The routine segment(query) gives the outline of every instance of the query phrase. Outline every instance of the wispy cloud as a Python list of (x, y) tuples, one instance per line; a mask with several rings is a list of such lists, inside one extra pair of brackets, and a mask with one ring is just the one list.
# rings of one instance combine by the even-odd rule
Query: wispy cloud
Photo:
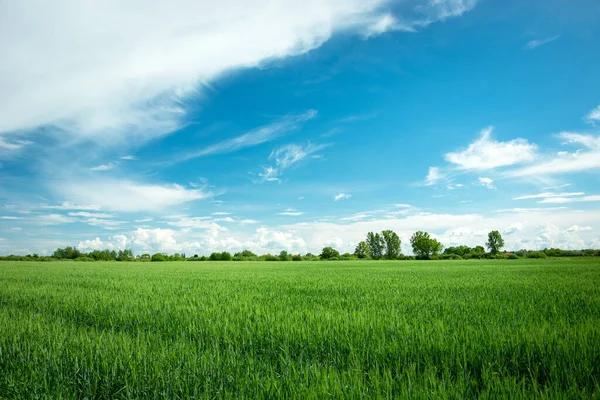
[(543, 45), (550, 43), (559, 38), (560, 38), (560, 35), (557, 35), (543, 39), (537, 39), (529, 41), (526, 45), (526, 49), (531, 50)]
[(555, 197), (545, 198), (538, 202), (540, 203), (549, 204), (559, 204), (579, 202), (595, 202), (600, 201), (600, 195), (588, 195), (590, 196), (576, 197)]
[(75, 181), (63, 184), (55, 188), (56, 194), (85, 203), (98, 204), (102, 209), (127, 212), (160, 211), (171, 206), (193, 201), (211, 198), (214, 194), (204, 188), (189, 188), (176, 184), (165, 185), (141, 183), (128, 180), (121, 180), (108, 179), (88, 182), (81, 182)]
[(304, 214), (304, 213), (299, 211), (294, 208), (288, 208), (282, 212), (278, 213), (279, 215), (290, 216), (300, 216)]
[(275, 166), (263, 166), (263, 172), (259, 173), (260, 180), (256, 183), (262, 183), (268, 181), (280, 181), (280, 178), (284, 171), (307, 157), (312, 155), (312, 158), (315, 158), (314, 152), (315, 153), (329, 146), (329, 144), (320, 144), (316, 145), (309, 143), (307, 145), (289, 144), (273, 150), (269, 157), (270, 160), (275, 162)]
[(442, 173), (438, 167), (429, 167), (428, 174), (425, 179), (424, 184), (426, 186), (431, 186), (437, 183), (441, 180), (446, 176)]
[(95, 171), (106, 171), (110, 170), (114, 168), (115, 164), (111, 162), (112, 163), (97, 166), (95, 167), (90, 168), (90, 170)]
[(6, 141), (3, 137), (0, 136), (0, 149), (13, 150), (18, 150), (24, 147), (25, 146), (30, 145), (34, 142), (31, 141), (25, 140), (17, 140), (10, 142)]
[(258, 128), (237, 137), (222, 141), (204, 148), (198, 151), (176, 157), (172, 162), (175, 163), (216, 154), (220, 154), (229, 153), (268, 142), (299, 128), (302, 123), (314, 118), (317, 114), (317, 110), (308, 110), (307, 112), (299, 114), (286, 116), (270, 124)]
[(541, 158), (538, 162), (528, 166), (507, 172), (507, 177), (513, 177), (536, 176), (540, 177), (578, 172), (587, 171), (591, 171), (600, 168), (600, 136), (568, 132), (565, 132), (558, 135), (565, 145), (575, 145), (585, 147), (574, 152), (560, 152), (554, 155)]
[(513, 200), (519, 200), (534, 199), (543, 198), (560, 197), (581, 196), (585, 194), (584, 192), (569, 192), (557, 193), (549, 192), (546, 192), (542, 193), (529, 195), (525, 195), (517, 197), (514, 197)]
[(71, 216), (75, 217), (96, 218), (112, 218), (115, 216), (111, 214), (101, 213), (93, 213), (87, 212), (81, 211), (83, 212), (69, 212), (68, 215)]
[(121, 159), (123, 160), (130, 161), (137, 160), (137, 158), (135, 156), (131, 155), (125, 155), (127, 156), (122, 156)]
[(334, 196), (334, 201), (340, 201), (338, 200), (348, 199), (352, 197), (352, 196), (353, 195), (344, 193), (340, 193)]
[(100, 206), (96, 205), (84, 205), (76, 204), (69, 202), (64, 202), (60, 205), (41, 205), (41, 208), (46, 209), (70, 210), (80, 210), (95, 211), (100, 210)]
[(597, 106), (597, 107), (592, 110), (585, 116), (585, 120), (590, 123), (595, 124), (596, 122), (600, 122), (600, 105)]

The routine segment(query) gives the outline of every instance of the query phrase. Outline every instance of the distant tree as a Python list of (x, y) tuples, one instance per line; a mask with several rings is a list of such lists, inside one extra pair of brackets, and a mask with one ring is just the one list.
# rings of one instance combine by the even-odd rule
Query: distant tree
[(370, 252), (371, 258), (376, 259), (380, 259), (384, 256), (385, 244), (383, 237), (378, 233), (374, 234), (373, 232), (369, 232), (367, 235), (366, 243), (369, 248)]
[(223, 261), (231, 261), (232, 259), (232, 255), (228, 252), (225, 251), (220, 254), (220, 260)]
[(302, 256), (299, 254), (297, 254), (292, 256), (292, 261), (302, 261)]
[(356, 246), (354, 254), (360, 259), (369, 258), (371, 253), (369, 247), (365, 241), (361, 241)]
[(504, 246), (504, 241), (500, 233), (496, 230), (489, 232), (488, 236), (488, 240), (486, 244), (486, 246), (492, 255), (493, 254), (497, 254)]
[(151, 259), (151, 258), (150, 254), (142, 254), (140, 257), (140, 259), (147, 260), (147, 259)]
[(413, 252), (417, 258), (424, 259), (428, 259), (431, 255), (436, 255), (441, 252), (443, 247), (441, 243), (435, 239), (431, 238), (428, 232), (417, 231), (413, 234), (410, 240)]
[(470, 248), (471, 247), (464, 245), (460, 245), (462, 246), (449, 247), (444, 250), (444, 254), (455, 254), (460, 256), (463, 257), (468, 254), (472, 252), (473, 252), (474, 249)]
[(245, 258), (253, 257), (257, 257), (257, 255), (251, 251), (249, 250), (243, 250), (242, 252), (238, 252), (234, 254), (234, 257), (247, 257)]
[(384, 230), (381, 234), (384, 241), (385, 245), (384, 255), (386, 259), (392, 260), (397, 259), (400, 254), (401, 245), (401, 241), (398, 235), (394, 231), (390, 230)]
[(214, 252), (210, 254), (209, 259), (211, 261), (220, 261), (221, 259), (221, 253), (215, 252)]
[(166, 254), (160, 253), (156, 253), (152, 255), (151, 260), (153, 262), (157, 262), (168, 261), (168, 257)]
[(339, 257), (339, 252), (333, 248), (331, 247), (326, 247), (324, 248), (323, 248), (321, 253), (320, 256), (321, 259), (330, 259), (335, 257)]
[(290, 259), (288, 252), (284, 250), (282, 250), (279, 255), (279, 260), (282, 261), (289, 261), (289, 257)]

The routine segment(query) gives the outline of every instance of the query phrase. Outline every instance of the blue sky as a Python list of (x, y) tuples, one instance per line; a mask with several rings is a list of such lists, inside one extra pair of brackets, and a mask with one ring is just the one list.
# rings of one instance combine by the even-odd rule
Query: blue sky
[(60, 246), (73, 245), (83, 250), (131, 248), (136, 252), (184, 252), (189, 254), (248, 248), (258, 252), (317, 252), (327, 244), (348, 252), (371, 230), (393, 229), (400, 234), (406, 254), (411, 232), (426, 229), (446, 245), (483, 244), (489, 229), (502, 231), (509, 249), (600, 247), (600, 50), (600, 4), (596, 1), (492, 1), (460, 0), (350, 1), (224, 1), (217, 5), (204, 1), (144, 2), (143, 8), (109, 1), (91, 11), (84, 4), (62, 1), (0, 5), (0, 253), (47, 253)]

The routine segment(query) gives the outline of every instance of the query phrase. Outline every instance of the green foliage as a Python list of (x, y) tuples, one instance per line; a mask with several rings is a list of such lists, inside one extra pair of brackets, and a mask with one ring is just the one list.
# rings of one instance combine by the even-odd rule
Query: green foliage
[(542, 251), (531, 251), (527, 253), (527, 258), (538, 259), (543, 259), (547, 258), (547, 255)]
[(384, 255), (385, 247), (385, 243), (383, 237), (378, 233), (369, 232), (367, 235), (366, 243), (369, 248), (369, 252), (372, 259), (381, 259)]
[(369, 247), (365, 241), (362, 241), (357, 244), (354, 254), (357, 258), (361, 259), (370, 258), (371, 255)]
[(385, 246), (384, 251), (384, 255), (386, 259), (391, 260), (397, 259), (400, 255), (401, 245), (401, 241), (398, 235), (394, 231), (390, 230), (385, 230), (381, 233)]
[(244, 399), (315, 398), (489, 399), (504, 398), (596, 398), (599, 392), (600, 272), (596, 258), (465, 262), (403, 262), (401, 268), (391, 262), (242, 263), (199, 263), (142, 264), (129, 269), (114, 261), (82, 265), (64, 260), (47, 264), (0, 262), (0, 399), (39, 399), (236, 398)]
[(430, 259), (434, 256), (437, 256), (442, 250), (442, 246), (440, 242), (435, 239), (430, 237), (429, 233), (420, 231), (413, 234), (410, 240), (413, 251), (417, 259)]
[(282, 261), (289, 261), (291, 260), (291, 256), (289, 255), (287, 251), (283, 250), (282, 250), (279, 255), (279, 260)]
[(499, 231), (495, 230), (488, 233), (488, 240), (486, 244), (486, 246), (490, 252), (490, 253), (495, 254), (497, 254), (504, 246), (504, 241)]
[(163, 253), (157, 253), (152, 255), (151, 260), (153, 262), (161, 262), (168, 261), (168, 255), (167, 255)]
[(339, 252), (338, 251), (331, 247), (324, 247), (319, 257), (324, 260), (330, 260), (335, 261), (332, 259), (336, 258), (336, 260), (339, 256)]

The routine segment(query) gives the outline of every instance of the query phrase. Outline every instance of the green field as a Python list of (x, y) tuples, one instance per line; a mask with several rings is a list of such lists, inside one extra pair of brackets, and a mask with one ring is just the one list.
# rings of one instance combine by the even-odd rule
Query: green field
[(204, 262), (154, 263), (0, 262), (0, 398), (364, 398), (415, 398), (538, 397), (559, 398), (600, 397), (600, 258), (590, 259), (511, 260), (423, 262), (352, 261), (348, 262)]

